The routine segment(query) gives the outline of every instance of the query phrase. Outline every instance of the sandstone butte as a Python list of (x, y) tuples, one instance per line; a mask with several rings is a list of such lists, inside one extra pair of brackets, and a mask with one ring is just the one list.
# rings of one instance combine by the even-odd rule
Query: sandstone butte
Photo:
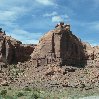
[(14, 39), (12, 37), (6, 36), (5, 32), (2, 32), (2, 30), (0, 30), (0, 61), (3, 65), (1, 67), (2, 70), (4, 64), (8, 66), (5, 68), (9, 68), (9, 64), (16, 64), (17, 67), (24, 70), (24, 73), (20, 75), (13, 80), (10, 80), (8, 75), (7, 83), (8, 82), (10, 86), (10, 82), (11, 82), (15, 85), (20, 86), (27, 86), (29, 85), (34, 87), (51, 88), (55, 87), (60, 88), (66, 87), (83, 88), (88, 89), (95, 88), (99, 86), (99, 46), (94, 46), (94, 47), (87, 43), (83, 42), (77, 37), (73, 34), (70, 28), (70, 24), (65, 24), (62, 22), (55, 26), (55, 29), (52, 30), (47, 33), (40, 39), (38, 44), (36, 46), (35, 44), (29, 45), (22, 44), (21, 42)]
[[(93, 61), (98, 62), (98, 56), (99, 58), (98, 52), (99, 54), (99, 48), (98, 46), (92, 47), (90, 44), (86, 43), (83, 42), (74, 35), (73, 34), (71, 30), (70, 29), (70, 25), (66, 24), (66, 25), (63, 23), (59, 23), (61, 24), (57, 25), (55, 29), (51, 31), (50, 31), (47, 33), (42, 37), (31, 55), (31, 59), (32, 59), (35, 66), (39, 66), (43, 65), (52, 64), (54, 63), (60, 66), (68, 65), (72, 66), (76, 66), (80, 67), (85, 66), (88, 62), (88, 61), (95, 60)], [(82, 66), (81, 65), (82, 63)]]

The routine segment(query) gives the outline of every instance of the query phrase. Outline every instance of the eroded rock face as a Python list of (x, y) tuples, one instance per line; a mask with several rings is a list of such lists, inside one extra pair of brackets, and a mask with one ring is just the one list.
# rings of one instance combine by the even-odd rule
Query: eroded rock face
[(36, 45), (30, 44), (19, 44), (21, 45), (16, 45), (15, 48), (14, 53), (15, 51), (15, 56), (14, 60), (17, 60), (17, 62), (23, 62), (29, 60), (31, 57), (30, 56), (34, 49)]
[(13, 37), (7, 36), (6, 35), (4, 31), (3, 33), (1, 28), (0, 30), (0, 62), (2, 62), (6, 64), (10, 64), (14, 63), (28, 61), (26, 60), (30, 59), (30, 54), (33, 52), (34, 48), (35, 45), (23, 45), (22, 42), (21, 42), (17, 40), (12, 38)]
[(40, 40), (39, 43), (35, 49), (31, 56), (31, 60), (32, 60), (34, 65), (37, 66), (45, 65), (50, 64), (56, 63), (55, 64), (60, 66), (61, 65), (67, 65), (78, 66), (79, 68), (79, 64), (82, 68), (83, 67), (87, 65), (95, 63), (98, 64), (95, 62), (99, 62), (99, 46), (92, 47), (90, 44), (86, 43), (83, 42), (74, 35), (73, 34), (71, 30), (70, 29), (70, 25), (68, 24), (61, 23), (56, 25), (54, 30), (50, 31), (43, 36)]
[(76, 36), (72, 34), (72, 31), (70, 31), (70, 27), (69, 25), (65, 25), (62, 23), (59, 24), (61, 25), (57, 25), (55, 30), (50, 31), (43, 36), (39, 42), (31, 56), (34, 64), (36, 66), (51, 64), (56, 63), (58, 65), (76, 65), (82, 62), (85, 63), (85, 58), (84, 47), (82, 43)]
[[(10, 37), (4, 36), (3, 36), (1, 41), (0, 42), (0, 61), (4, 61), (4, 60), (10, 63), (11, 62), (18, 62), (17, 66), (16, 64), (17, 69), (24, 71), (18, 74), (16, 78), (11, 80), (12, 83), (13, 81), (13, 84), (20, 87), (25, 86), (31, 86), (39, 88), (52, 88), (52, 89), (56, 87), (61, 89), (64, 87), (83, 88), (87, 90), (98, 87), (99, 85), (99, 46), (92, 47), (90, 44), (86, 43), (83, 42), (74, 35), (73, 35), (71, 30), (70, 29), (70, 25), (66, 25), (63, 23), (59, 23), (61, 24), (57, 24), (56, 28), (54, 30), (50, 31), (43, 36), (40, 40), (37, 46), (36, 45), (34, 50), (34, 45), (25, 45), (21, 44), (21, 42), (14, 40), (11, 39), (13, 38), (8, 39), (6, 39)], [(30, 53), (31, 55), (31, 60), (27, 61), (25, 60), (28, 60), (30, 57)], [(27, 62), (22, 63), (20, 63), (24, 61), (26, 61)], [(84, 68), (79, 68), (79, 67), (83, 67)], [(17, 79), (17, 80), (14, 79), (18, 78)], [(6, 82), (2, 83), (5, 84), (5, 83)]]
[[(66, 25), (63, 23), (59, 23), (61, 24), (57, 24), (56, 29), (50, 31), (43, 36), (40, 40), (38, 44), (31, 55), (31, 60), (23, 63), (19, 62), (16, 67), (20, 68), (18, 69), (20, 70), (24, 70), (23, 74), (22, 74), (19, 76), (17, 81), (14, 80), (14, 86), (17, 85), (20, 87), (25, 86), (31, 86), (39, 88), (44, 88), (49, 90), (51, 88), (52, 91), (54, 88), (58, 88), (61, 89), (67, 87), (79, 88), (87, 90), (94, 88), (97, 88), (99, 85), (99, 48), (98, 46), (92, 47), (90, 44), (86, 43), (83, 42), (74, 35), (72, 33), (70, 29), (70, 25)], [(20, 49), (17, 46), (16, 50)], [(83, 67), (84, 68), (79, 68), (79, 67)], [(17, 52), (19, 51), (14, 51)]]
[(90, 44), (86, 43), (83, 43), (85, 56), (84, 60), (85, 58), (87, 65), (86, 63), (87, 68), (88, 66), (95, 67), (96, 66), (97, 67), (98, 66), (99, 68), (99, 46), (94, 46), (93, 48)]

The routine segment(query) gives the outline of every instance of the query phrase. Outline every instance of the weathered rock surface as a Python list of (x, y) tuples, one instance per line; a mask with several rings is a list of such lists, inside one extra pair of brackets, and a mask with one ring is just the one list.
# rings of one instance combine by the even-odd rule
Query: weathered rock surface
[[(21, 42), (17, 40), (12, 38), (13, 37), (7, 36), (6, 35), (4, 31), (3, 33), (1, 28), (0, 30), (0, 62), (2, 62), (6, 64), (10, 64), (14, 63), (28, 61), (26, 60), (30, 59), (30, 54), (33, 52), (34, 48), (35, 45), (23, 45), (22, 42)], [(3, 65), (2, 63), (1, 65)]]
[(70, 25), (66, 24), (66, 25), (63, 23), (61, 23), (56, 25), (56, 29), (52, 30), (47, 33), (40, 39), (39, 43), (36, 47), (31, 56), (31, 60), (32, 60), (34, 65), (37, 66), (45, 65), (50, 64), (56, 63), (56, 64), (60, 66), (65, 65), (70, 65), (79, 67), (83, 67), (87, 65), (92, 63), (93, 62), (95, 63), (99, 61), (99, 46), (92, 47), (90, 44), (86, 43), (83, 42), (74, 35), (73, 35), (71, 30), (70, 29)]
[(85, 43), (80, 40), (74, 35), (72, 33), (70, 30), (70, 25), (64, 25), (63, 23), (59, 23), (54, 30), (50, 31), (43, 36), (40, 40), (38, 45), (35, 48), (32, 54), (31, 55), (31, 60), (23, 64), (19, 64), (16, 66), (21, 67), (26, 67), (25, 71), (23, 76), (20, 76), (19, 82), (16, 83), (20, 86), (31, 85), (36, 87), (51, 88), (53, 89), (54, 87), (59, 88), (68, 87), (79, 88), (83, 88), (86, 90), (88, 90), (99, 86), (99, 48), (98, 46), (92, 47), (90, 44), (86, 43)]
[(57, 63), (57, 65), (77, 65), (81, 63), (84, 63), (85, 65), (86, 61), (85, 59), (86, 55), (85, 57), (84, 47), (82, 43), (76, 36), (72, 34), (72, 31), (70, 31), (70, 26), (68, 25), (60, 24), (60, 25), (55, 28), (57, 29), (55, 29), (51, 31), (50, 31), (43, 36), (39, 42), (39, 43), (36, 47), (31, 56), (34, 64), (35, 65), (37, 66), (50, 64), (55, 63)]
[[(7, 78), (10, 78), (12, 83), (17, 86), (21, 87), (28, 86), (32, 85), (31, 86), (39, 88), (51, 88), (53, 89), (54, 87), (59, 88), (66, 88), (68, 87), (79, 88), (87, 90), (91, 89), (95, 87), (99, 88), (99, 46), (92, 47), (90, 44), (86, 43), (83, 42), (74, 35), (70, 29), (70, 25), (66, 25), (63, 23), (59, 23), (61, 24), (57, 24), (55, 29), (47, 33), (41, 38), (39, 42), (35, 48), (31, 45), (32, 46), (26, 46), (21, 44), (21, 42), (10, 40), (8, 41), (3, 35), (3, 39), (0, 42), (0, 53), (1, 51), (0, 57), (2, 63), (3, 58), (4, 59), (8, 62), (20, 61), (16, 66), (16, 68), (22, 72), (18, 72), (17, 75), (15, 75)], [(22, 63), (21, 62), (30, 58), (29, 54), (31, 54), (31, 58), (29, 61)], [(14, 71), (12, 70), (10, 69), (10, 71)]]

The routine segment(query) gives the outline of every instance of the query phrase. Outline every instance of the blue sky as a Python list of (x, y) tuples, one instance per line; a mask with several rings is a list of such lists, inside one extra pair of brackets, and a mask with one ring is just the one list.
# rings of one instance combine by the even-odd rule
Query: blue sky
[(52, 29), (54, 29), (55, 24), (61, 21), (63, 21), (66, 23), (72, 24), (71, 25), (71, 29), (73, 33), (77, 36), (82, 39), (82, 41), (88, 42), (93, 45), (99, 45), (99, 0), (0, 0), (0, 27), (1, 27), (6, 31), (7, 35), (13, 36), (12, 37), (22, 41), (24, 43), (32, 43), (30, 44), (38, 43), (38, 40), (47, 32)]

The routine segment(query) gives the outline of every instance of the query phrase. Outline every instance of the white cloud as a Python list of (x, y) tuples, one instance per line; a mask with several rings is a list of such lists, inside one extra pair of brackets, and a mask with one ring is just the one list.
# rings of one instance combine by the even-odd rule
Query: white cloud
[(5, 22), (6, 20), (6, 22), (11, 21), (11, 22), (16, 20), (19, 16), (19, 15), (22, 16), (19, 14), (22, 14), (27, 11), (23, 8), (15, 7), (12, 8), (8, 10), (2, 11), (0, 11), (0, 21), (1, 21)]
[(82, 22), (83, 27), (84, 26), (87, 26), (88, 29), (96, 31), (99, 31), (99, 21), (94, 21), (92, 22), (83, 22), (85, 23)]
[[(18, 23), (18, 19), (22, 17), (30, 11), (31, 9), (28, 7), (28, 10), (27, 7), (25, 4), (29, 3), (28, 2), (28, 0), (20, 1), (22, 0), (0, 0), (0, 27), (1, 27), (6, 30), (7, 30), (7, 31), (10, 36), (11, 33), (15, 33), (12, 31), (16, 28), (20, 27), (21, 21)], [(18, 35), (15, 36), (14, 34), (15, 39), (17, 36)], [(32, 2), (34, 1), (29, 1)]]
[(93, 33), (94, 30), (95, 33), (99, 31), (99, 21), (92, 21), (88, 22), (84, 21), (72, 20), (72, 24), (82, 26), (80, 27), (85, 28), (85, 29), (88, 33), (90, 30), (90, 33)]
[(25, 45), (25, 43), (28, 44), (26, 43), (30, 44), (29, 43), (33, 44), (37, 44), (39, 40), (38, 40), (42, 35), (42, 33), (31, 33), (27, 31), (20, 28), (15, 28), (17, 29), (12, 30), (12, 33), (8, 33), (9, 35), (10, 36), (17, 39), (18, 40), (22, 41)]
[(52, 18), (52, 22), (59, 22), (63, 21), (62, 17), (58, 16), (53, 16)]
[(52, 17), (52, 22), (58, 22), (62, 21), (66, 22), (70, 21), (70, 17), (66, 14), (59, 14), (55, 11), (51, 12), (53, 13), (47, 13), (43, 14), (43, 17)]
[(24, 40), (24, 44), (38, 44), (39, 42), (39, 40), (37, 40), (33, 39), (35, 40), (31, 39), (29, 40)]
[(70, 17), (66, 14), (62, 15), (61, 16), (65, 19), (69, 19)]
[(94, 29), (99, 31), (99, 22), (95, 22), (97, 23), (92, 23), (94, 24), (90, 27), (94, 28)]
[[(26, 30), (24, 29), (27, 29), (31, 31), (30, 27), (33, 28), (31, 27), (35, 28), (36, 27), (35, 31), (39, 31), (37, 30), (38, 28), (41, 29), (45, 27), (42, 25), (42, 21), (43, 19), (39, 22), (35, 21), (39, 19), (38, 18), (33, 20), (33, 17), (30, 16), (34, 15), (37, 16), (37, 13), (35, 12), (38, 12), (42, 6), (43, 5), (56, 5), (54, 1), (55, 0), (23, 0), (25, 1), (19, 0), (0, 0), (0, 27), (2, 27), (4, 31), (5, 30), (7, 31), (7, 35), (9, 35), (18, 40), (22, 41), (24, 43), (28, 43), (33, 42), (31, 43), (36, 43), (38, 40), (42, 35), (43, 34), (36, 32), (38, 33), (33, 33), (29, 32)], [(44, 24), (48, 24), (49, 23), (44, 20)], [(24, 25), (25, 25), (28, 24), (29, 27), (24, 27)], [(55, 12), (51, 13), (54, 15), (55, 15)], [(32, 23), (32, 25), (29, 25), (29, 23)], [(30, 20), (31, 17), (31, 22)], [(23, 23), (27, 23), (26, 24), (25, 24)]]
[(16, 18), (16, 13), (12, 11), (0, 11), (0, 20), (5, 21), (14, 21)]
[(55, 3), (51, 0), (35, 0), (39, 3), (45, 5), (55, 5)]
[(58, 13), (54, 11), (51, 13), (46, 13), (42, 16), (46, 17), (49, 17), (58, 15)]
[(7, 7), (9, 8), (2, 10), (1, 8), (0, 11), (0, 24), (3, 28), (4, 27), (8, 28), (8, 26), (10, 30), (13, 26), (14, 27), (18, 26), (18, 23), (17, 25), (15, 21), (19, 20), (17, 19), (25, 15), (26, 13), (27, 11), (28, 13), (28, 9), (24, 7), (20, 7), (16, 6), (17, 7), (12, 6), (11, 8)]

